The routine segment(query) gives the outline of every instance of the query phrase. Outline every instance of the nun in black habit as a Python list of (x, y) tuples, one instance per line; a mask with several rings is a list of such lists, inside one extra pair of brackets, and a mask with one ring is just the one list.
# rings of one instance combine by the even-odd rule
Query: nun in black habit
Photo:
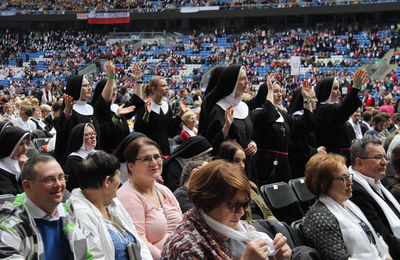
[(128, 171), (126, 163), (126, 159), (128, 156), (125, 151), (129, 144), (139, 137), (145, 137), (147, 136), (139, 132), (133, 132), (124, 138), (118, 146), (114, 153), (115, 156), (119, 159), (120, 163), (120, 180), (121, 184), (128, 180)]
[(168, 187), (171, 191), (175, 191), (180, 185), (180, 181), (182, 170), (187, 161), (196, 157), (197, 158), (208, 155), (208, 153), (212, 151), (212, 148), (210, 144), (207, 139), (201, 136), (193, 136), (184, 142), (164, 161), (163, 166), (162, 176), (164, 181), (164, 185)]
[(222, 142), (230, 139), (235, 140), (245, 149), (246, 157), (246, 173), (250, 179), (254, 179), (253, 168), (253, 163), (251, 158), (257, 151), (256, 143), (252, 139), (254, 134), (252, 121), (250, 116), (252, 111), (264, 102), (268, 91), (265, 86), (261, 86), (256, 96), (249, 101), (243, 102), (241, 96), (249, 90), (249, 84), (245, 69), (243, 66), (234, 65), (225, 68), (222, 72), (217, 85), (209, 94), (210, 98), (205, 113), (209, 115), (209, 123), (206, 131), (204, 135), (216, 151)]
[(339, 81), (333, 77), (324, 78), (318, 82), (315, 91), (318, 101), (315, 113), (320, 119), (316, 132), (317, 138), (318, 146), (325, 146), (328, 153), (334, 153), (342, 155), (346, 157), (348, 164), (350, 161), (350, 153), (351, 141), (345, 124), (348, 119), (360, 106), (361, 102), (358, 96), (361, 86), (365, 83), (368, 78), (367, 72), (363, 69), (358, 68), (356, 72), (352, 74), (353, 78), (353, 86), (342, 102), (338, 102), (340, 94)]
[(212, 109), (207, 107), (207, 106), (209, 102), (210, 96), (208, 95), (215, 87), (223, 70), (226, 67), (222, 66), (216, 66), (212, 71), (208, 82), (207, 87), (204, 93), (204, 97), (201, 105), (200, 116), (199, 114), (198, 134), (203, 136), (208, 126), (209, 121), (208, 114), (205, 112), (210, 110)]
[(66, 157), (63, 166), (64, 173), (69, 176), (66, 186), (67, 190), (71, 191), (75, 188), (79, 187), (78, 177), (80, 169), (80, 165), (82, 161), (86, 159), (89, 154), (95, 152), (96, 142), (97, 136), (94, 127), (91, 123), (81, 123), (73, 127), (69, 136), (68, 141), (68, 146), (66, 152)]
[[(319, 152), (322, 153), (326, 153), (324, 146), (317, 147), (317, 143), (315, 131), (317, 125), (315, 125), (314, 129), (311, 129), (303, 135), (299, 135), (298, 134), (296, 138), (292, 138), (291, 144), (289, 148), (289, 157), (292, 170), (292, 178), (304, 177), (305, 166), (309, 159), (315, 154)], [(288, 112), (289, 115), (296, 120), (301, 118), (305, 114), (304, 106), (304, 102), (310, 102), (313, 112), (316, 108), (317, 100), (314, 90), (311, 91), (311, 99), (305, 101), (301, 93), (301, 89), (296, 89), (293, 93)], [(316, 123), (318, 123), (318, 119), (315, 114)]]
[[(286, 182), (292, 178), (292, 172), (289, 157), (289, 147), (293, 139), (303, 136), (310, 128), (315, 125), (315, 122), (310, 103), (304, 104), (304, 115), (299, 118), (293, 118), (283, 111), (274, 106), (274, 94), (273, 89), (279, 85), (280, 89), (280, 83), (276, 82), (272, 83), (274, 79), (275, 75), (269, 75), (267, 79), (268, 91), (268, 95), (267, 99), (261, 108), (254, 110), (252, 116), (255, 133), (255, 139), (257, 144), (258, 150), (255, 157), (256, 175), (255, 183), (260, 187), (266, 184), (282, 181)], [(302, 88), (302, 95), (308, 100), (311, 96), (311, 87), (307, 85)]]
[(96, 133), (100, 136), (100, 127), (94, 113), (94, 108), (89, 104), (87, 102), (91, 96), (91, 87), (86, 77), (86, 76), (81, 75), (79, 76), (73, 76), (68, 79), (65, 91), (63, 105), (57, 123), (55, 127), (57, 132), (55, 151), (55, 157), (61, 164), (66, 152), (67, 142), (69, 134), (74, 126), (80, 123), (92, 123), (96, 129)]
[(24, 162), (28, 159), (26, 155), (28, 148), (30, 140), (30, 136), (28, 132), (18, 127), (2, 125), (2, 130), (0, 136), (0, 194), (11, 194), (16, 195), (23, 192), (22, 185), (20, 177), (21, 169)]

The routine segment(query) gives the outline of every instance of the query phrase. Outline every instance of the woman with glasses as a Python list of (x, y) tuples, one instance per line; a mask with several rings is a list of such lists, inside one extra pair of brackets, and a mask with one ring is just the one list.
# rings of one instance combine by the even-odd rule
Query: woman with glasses
[(136, 253), (135, 257), (150, 260), (152, 257), (145, 243), (140, 239), (129, 215), (120, 202), (116, 197), (117, 190), (120, 183), (119, 178), (119, 160), (113, 155), (101, 151), (90, 155), (83, 162), (80, 168), (79, 183), (80, 188), (73, 191), (69, 199), (68, 204), (72, 205), (74, 217), (78, 219), (85, 232), (90, 246), (89, 249), (92, 253), (94, 259), (116, 259), (121, 260), (130, 259), (128, 250), (132, 249), (132, 252)]
[(202, 167), (191, 176), (188, 191), (188, 197), (194, 203), (194, 208), (188, 211), (183, 222), (179, 225), (168, 239), (163, 249), (161, 259), (254, 259), (290, 259), (292, 252), (286, 242), (286, 238), (279, 232), (273, 239), (264, 233), (257, 232), (254, 228), (240, 220), (250, 202), (250, 184), (245, 174), (240, 168), (222, 160), (216, 160)]
[(318, 197), (316, 203), (310, 207), (303, 220), (303, 228), (304, 235), (309, 246), (313, 247), (319, 251), (323, 259), (331, 260), (342, 259), (391, 259), (388, 252), (388, 248), (384, 241), (375, 231), (361, 210), (353, 203), (349, 199), (352, 195), (352, 176), (349, 172), (346, 166), (346, 162), (344, 157), (336, 154), (317, 154), (312, 157), (306, 166), (306, 182), (307, 186), (312, 193)]
[(141, 238), (145, 241), (154, 259), (160, 259), (161, 250), (167, 238), (182, 220), (182, 214), (178, 202), (171, 191), (167, 187), (156, 182), (160, 178), (162, 171), (162, 159), (159, 146), (151, 139), (144, 137), (139, 137), (130, 142), (124, 151), (129, 178), (121, 187), (117, 192), (117, 196), (131, 217)]
[(63, 164), (63, 169), (65, 173), (71, 177), (67, 183), (67, 190), (71, 191), (75, 188), (79, 188), (78, 177), (81, 171), (80, 164), (87, 156), (95, 151), (97, 140), (97, 135), (95, 129), (93, 125), (89, 123), (81, 123), (72, 128), (71, 132), (68, 139), (68, 145), (66, 151), (66, 157)]
[[(249, 181), (251, 189), (250, 192), (251, 203), (249, 207), (245, 209), (245, 213), (242, 219), (249, 223), (252, 223), (257, 220), (263, 219), (267, 219), (276, 220), (273, 214), (268, 207), (259, 192), (257, 186), (254, 182)], [(222, 143), (221, 144), (217, 154), (216, 159), (223, 159), (237, 166), (242, 170), (245, 171), (246, 156), (243, 148), (235, 141), (230, 140)]]

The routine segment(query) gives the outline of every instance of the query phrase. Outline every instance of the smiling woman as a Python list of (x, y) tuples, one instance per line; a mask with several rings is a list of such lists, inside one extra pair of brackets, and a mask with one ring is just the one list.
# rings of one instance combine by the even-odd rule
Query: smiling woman
[(139, 137), (130, 142), (124, 150), (124, 157), (126, 158), (129, 178), (118, 191), (117, 196), (131, 217), (141, 237), (146, 243), (154, 259), (160, 259), (161, 249), (169, 235), (182, 220), (182, 214), (178, 203), (173, 194), (167, 187), (156, 182), (161, 177), (162, 169), (162, 159), (159, 146), (151, 139), (144, 137)]
[(280, 232), (273, 239), (264, 233), (258, 232), (252, 227), (240, 220), (250, 202), (250, 184), (242, 169), (222, 160), (216, 160), (202, 167), (191, 176), (187, 195), (195, 207), (187, 212), (184, 220), (175, 230), (167, 240), (162, 253), (161, 259), (235, 259), (235, 258), (256, 260), (260, 259), (264, 260), (271, 256), (276, 256), (272, 259), (290, 259), (292, 252), (286, 242), (287, 240)]

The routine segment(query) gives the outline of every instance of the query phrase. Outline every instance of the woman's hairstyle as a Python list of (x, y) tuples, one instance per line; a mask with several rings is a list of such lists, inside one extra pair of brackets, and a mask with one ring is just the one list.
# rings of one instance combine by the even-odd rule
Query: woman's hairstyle
[(145, 98), (151, 96), (153, 93), (153, 87), (157, 88), (159, 84), (160, 80), (166, 79), (164, 77), (160, 76), (153, 76), (150, 80), (148, 84), (148, 85), (145, 86), (143, 91), (144, 91)]
[(32, 116), (34, 111), (34, 107), (31, 105), (23, 105), (20, 107), (20, 111), (24, 111), (26, 116), (30, 117)]
[(192, 116), (196, 116), (193, 111), (188, 111), (184, 113), (182, 117), (182, 121), (184, 122), (188, 122), (187, 121), (190, 117), (190, 116), (194, 115)]
[(197, 210), (203, 210), (207, 213), (222, 203), (229, 202), (235, 195), (239, 191), (244, 192), (250, 199), (250, 184), (248, 178), (242, 170), (235, 166), (223, 160), (216, 160), (202, 167), (191, 176), (189, 187), (187, 193), (188, 197), (192, 202)]
[(219, 148), (218, 152), (216, 156), (216, 159), (223, 159), (227, 161), (232, 163), (234, 158), (234, 156), (238, 150), (240, 150), (244, 151), (242, 147), (234, 140), (230, 140), (222, 142)]
[(142, 147), (150, 145), (156, 147), (160, 152), (160, 148), (159, 146), (156, 142), (149, 138), (145, 137), (139, 137), (130, 142), (125, 149), (123, 155), (127, 162), (135, 162), (136, 159), (139, 152)]
[(90, 155), (82, 162), (81, 167), (80, 173), (78, 176), (79, 186), (82, 190), (90, 188), (94, 189), (101, 188), (103, 183), (107, 176), (110, 176), (111, 180), (113, 178), (117, 170), (121, 167), (119, 161), (114, 155), (101, 151), (94, 153)]
[(393, 99), (392, 95), (388, 94), (390, 95), (385, 96), (384, 99), (384, 103), (387, 104), (391, 104)]
[(310, 158), (310, 159), (306, 165), (305, 174), (306, 185), (311, 192), (318, 197), (318, 196), (322, 195), (326, 195), (330, 187), (332, 182), (332, 178), (334, 177), (334, 172), (341, 171), (341, 164), (346, 165), (346, 160), (343, 156), (335, 154), (317, 154)]

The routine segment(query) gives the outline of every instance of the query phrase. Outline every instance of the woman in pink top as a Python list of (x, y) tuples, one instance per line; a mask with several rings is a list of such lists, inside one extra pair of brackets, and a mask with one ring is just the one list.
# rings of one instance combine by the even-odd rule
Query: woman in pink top
[(135, 139), (128, 144), (124, 152), (124, 156), (127, 160), (127, 165), (129, 178), (117, 192), (117, 196), (131, 217), (139, 235), (146, 243), (154, 259), (160, 259), (161, 250), (168, 236), (182, 220), (182, 215), (180, 207), (172, 192), (165, 186), (157, 183), (156, 180), (161, 176), (162, 168), (162, 159), (158, 145), (150, 139), (145, 137), (141, 137)]
[(384, 97), (384, 105), (381, 106), (379, 110), (379, 111), (384, 112), (386, 112), (390, 114), (391, 115), (395, 114), (394, 113), (394, 107), (392, 105), (392, 99), (393, 99), (391, 95), (388, 95)]

